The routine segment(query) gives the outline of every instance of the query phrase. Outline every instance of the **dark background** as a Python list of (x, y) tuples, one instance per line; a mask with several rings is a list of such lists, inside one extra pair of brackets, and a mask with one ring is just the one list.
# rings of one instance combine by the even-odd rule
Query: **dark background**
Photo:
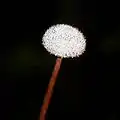
[(0, 106), (1, 116), (0, 120), (38, 120), (39, 116), (40, 109), (49, 80), (55, 63), (56, 57), (48, 53), (41, 44), (42, 42), (42, 36), (47, 28), (55, 24), (62, 23), (71, 25), (79, 28), (83, 33), (86, 36), (87, 42), (86, 52), (78, 58), (68, 59), (63, 59), (62, 65), (60, 71), (54, 90), (54, 93), (52, 97), (51, 103), (48, 110), (46, 118), (48, 120), (70, 120), (68, 119), (79, 120), (91, 119), (98, 120), (116, 120), (120, 117), (119, 98), (119, 82), (120, 78), (119, 71), (119, 65), (120, 57), (119, 59), (120, 47), (120, 35), (119, 12), (119, 4), (112, 0), (113, 1), (73, 0), (42, 0), (38, 2), (23, 2), (19, 1), (16, 3), (14, 2), (6, 3), (4, 8), (2, 11), (4, 17), (2, 17), (4, 24), (2, 21), (1, 23), (6, 31), (4, 35), (3, 39), (1, 39), (1, 65), (0, 72), (1, 70), (0, 87)]

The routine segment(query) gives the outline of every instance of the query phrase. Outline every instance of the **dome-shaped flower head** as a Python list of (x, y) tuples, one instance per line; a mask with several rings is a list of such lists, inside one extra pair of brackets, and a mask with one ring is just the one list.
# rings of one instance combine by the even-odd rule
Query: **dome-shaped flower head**
[(86, 45), (86, 41), (83, 35), (78, 29), (73, 27), (69, 25), (62, 24), (58, 24), (56, 25), (55, 25), (51, 27), (47, 30), (43, 36), (42, 43), (49, 53), (50, 52), (52, 54), (56, 55), (55, 56), (67, 58), (72, 57), (76, 57), (82, 54), (85, 50)]

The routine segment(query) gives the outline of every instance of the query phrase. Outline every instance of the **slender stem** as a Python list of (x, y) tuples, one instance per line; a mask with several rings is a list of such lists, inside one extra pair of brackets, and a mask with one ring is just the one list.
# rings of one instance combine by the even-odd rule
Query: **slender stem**
[(41, 109), (40, 116), (40, 120), (45, 120), (45, 116), (50, 102), (51, 96), (52, 98), (53, 88), (55, 84), (56, 80), (60, 67), (62, 60), (62, 58), (57, 58), (56, 61), (56, 63), (54, 67), (54, 70), (53, 70), (51, 78), (49, 82), (47, 91), (44, 97), (43, 103)]

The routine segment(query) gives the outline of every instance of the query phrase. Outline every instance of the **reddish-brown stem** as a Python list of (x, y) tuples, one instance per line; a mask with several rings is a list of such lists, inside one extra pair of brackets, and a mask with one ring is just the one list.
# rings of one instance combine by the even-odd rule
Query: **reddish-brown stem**
[(57, 58), (56, 61), (56, 63), (53, 71), (52, 74), (51, 78), (49, 82), (47, 91), (44, 97), (43, 103), (41, 108), (40, 115), (40, 120), (45, 120), (45, 116), (50, 102), (51, 97), (53, 92), (53, 88), (55, 84), (56, 80), (60, 67), (62, 60), (62, 58)]

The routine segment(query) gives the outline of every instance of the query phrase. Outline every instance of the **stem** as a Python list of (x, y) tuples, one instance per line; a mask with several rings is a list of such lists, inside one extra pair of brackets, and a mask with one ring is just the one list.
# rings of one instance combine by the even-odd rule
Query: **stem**
[(60, 67), (62, 60), (62, 58), (57, 58), (56, 61), (56, 65), (55, 63), (54, 69), (52, 73), (52, 75), (50, 79), (50, 82), (49, 82), (47, 91), (44, 97), (43, 103), (41, 109), (40, 116), (40, 120), (45, 120), (45, 116), (47, 112), (48, 106), (49, 106), (50, 100), (52, 96), (53, 90), (53, 88), (55, 84), (56, 80)]

